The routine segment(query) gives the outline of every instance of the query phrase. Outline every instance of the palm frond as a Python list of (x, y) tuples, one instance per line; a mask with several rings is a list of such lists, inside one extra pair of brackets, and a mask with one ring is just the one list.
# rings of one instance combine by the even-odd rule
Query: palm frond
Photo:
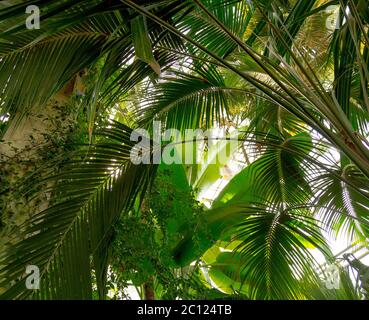
[[(77, 152), (64, 166), (59, 175), (46, 179), (54, 185), (50, 191), (54, 195), (48, 208), (32, 214), (31, 218), (21, 225), (16, 236), (12, 237), (7, 245), (2, 248), (0, 256), (1, 266), (0, 271), (1, 277), (0, 286), (6, 289), (1, 298), (26, 298), (30, 297), (56, 299), (91, 299), (91, 275), (94, 268), (100, 293), (104, 293), (104, 274), (106, 270), (106, 248), (110, 240), (113, 226), (121, 214), (127, 213), (133, 206), (137, 197), (142, 196), (155, 173), (156, 167), (148, 165), (134, 166), (130, 160), (130, 151), (135, 144), (129, 139), (132, 130), (117, 122), (112, 122), (98, 133), (104, 139)], [(25, 289), (25, 269), (28, 264), (36, 265), (40, 270), (41, 283), (39, 292)]]

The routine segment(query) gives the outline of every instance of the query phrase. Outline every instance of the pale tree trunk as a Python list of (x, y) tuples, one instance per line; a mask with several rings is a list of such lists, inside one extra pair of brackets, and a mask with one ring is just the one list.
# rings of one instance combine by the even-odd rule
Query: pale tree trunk
[(61, 142), (65, 135), (73, 129), (74, 121), (73, 116), (75, 111), (68, 107), (71, 101), (71, 96), (76, 89), (77, 85), (81, 83), (81, 78), (76, 77), (71, 81), (51, 99), (42, 110), (35, 110), (26, 117), (20, 121), (16, 128), (10, 127), (3, 137), (0, 143), (0, 247), (7, 243), (7, 232), (13, 232), (15, 228), (30, 217), (33, 213), (38, 212), (47, 208), (50, 195), (45, 192), (30, 200), (19, 194), (19, 183), (28, 175), (32, 173), (44, 163), (49, 151), (57, 142), (51, 141), (50, 136)]

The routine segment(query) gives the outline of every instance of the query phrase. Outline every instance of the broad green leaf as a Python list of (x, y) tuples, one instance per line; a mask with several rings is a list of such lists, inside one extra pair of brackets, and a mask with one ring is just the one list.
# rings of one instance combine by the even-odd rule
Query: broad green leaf
[(154, 57), (151, 42), (148, 33), (146, 17), (141, 15), (139, 15), (133, 19), (132, 18), (131, 25), (131, 29), (136, 56), (143, 61), (150, 65), (150, 66), (160, 77), (161, 71), (160, 66)]

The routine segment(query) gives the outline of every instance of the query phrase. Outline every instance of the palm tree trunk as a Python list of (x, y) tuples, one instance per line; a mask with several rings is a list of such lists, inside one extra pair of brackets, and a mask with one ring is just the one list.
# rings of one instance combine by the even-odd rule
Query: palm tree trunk
[[(16, 127), (10, 127), (6, 132), (0, 142), (0, 233), (6, 233), (22, 223), (31, 215), (47, 208), (50, 195), (46, 193), (41, 194), (31, 200), (19, 193), (18, 184), (29, 174), (35, 172), (39, 166), (50, 158), (57, 154), (57, 145), (65, 135), (73, 129), (73, 120), (71, 117), (71, 112), (67, 110), (67, 105), (73, 92), (76, 80), (74, 78), (61, 89), (47, 104), (42, 110), (34, 110), (27, 116), (20, 120)], [(6, 241), (6, 237), (0, 237), (0, 243)]]
[(144, 290), (144, 296), (145, 300), (155, 300), (155, 293), (154, 289), (153, 280), (151, 277), (149, 280), (145, 282), (143, 286)]

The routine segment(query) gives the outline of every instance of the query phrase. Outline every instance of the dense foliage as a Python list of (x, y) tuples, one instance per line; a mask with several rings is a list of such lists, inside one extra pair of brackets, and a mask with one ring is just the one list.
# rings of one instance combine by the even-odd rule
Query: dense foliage
[[(135, 287), (143, 299), (208, 298), (273, 299), (363, 299), (368, 297), (368, 267), (360, 261), (359, 250), (368, 248), (369, 223), (369, 8), (367, 0), (187, 0), (141, 1), (119, 0), (11, 0), (0, 4), (0, 115), (1, 153), (0, 226), (0, 297), (4, 299), (118, 299), (126, 296), (128, 287)], [(160, 132), (155, 132), (153, 121), (161, 121), (163, 129), (176, 129), (183, 134), (188, 129), (225, 129), (225, 137), (198, 141), (167, 137), (158, 148), (161, 154), (169, 142), (176, 142), (171, 158), (179, 160), (177, 164), (133, 164), (129, 155), (138, 146), (130, 137), (141, 129), (148, 130), (147, 140), (154, 146)], [(35, 265), (40, 269), (41, 285), (39, 291), (25, 288), (26, 265)], [(31, 4), (40, 7), (41, 29), (26, 29), (26, 7)], [(40, 114), (55, 121), (33, 139), (32, 113)], [(340, 273), (340, 288), (328, 288), (326, 282), (328, 265), (336, 265)], [(329, 238), (341, 238), (347, 241), (346, 255), (334, 253)], [(19, 154), (34, 164), (31, 169), (18, 168)], [(24, 141), (32, 141), (38, 152), (25, 153)], [(188, 144), (195, 163), (185, 163)], [(218, 155), (226, 150), (226, 163), (219, 162)], [(55, 104), (62, 114), (51, 111), (50, 104)], [(153, 158), (156, 150), (150, 147), (145, 151)], [(359, 279), (356, 286), (352, 273)]]

